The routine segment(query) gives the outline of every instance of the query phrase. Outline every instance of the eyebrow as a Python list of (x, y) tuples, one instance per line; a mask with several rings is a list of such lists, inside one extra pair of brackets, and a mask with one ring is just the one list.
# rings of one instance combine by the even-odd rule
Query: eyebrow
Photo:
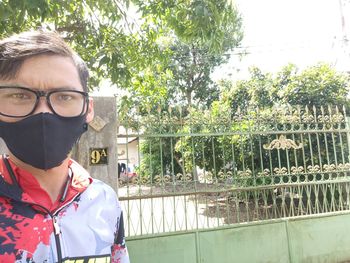
[(18, 84), (12, 84), (14, 83), (8, 84), (1, 84), (0, 82), (0, 87), (6, 87), (21, 88), (25, 88), (37, 91), (44, 90), (56, 91), (59, 90), (70, 90), (83, 91), (85, 90), (80, 90), (79, 88), (73, 87), (65, 86), (49, 89), (40, 89), (33, 87), (29, 87), (24, 85)]
[[(17, 84), (8, 84), (4, 83), (6, 84), (1, 84), (1, 81), (0, 83), (0, 87), (21, 87), (21, 85)], [(22, 87), (24, 87), (23, 85)]]

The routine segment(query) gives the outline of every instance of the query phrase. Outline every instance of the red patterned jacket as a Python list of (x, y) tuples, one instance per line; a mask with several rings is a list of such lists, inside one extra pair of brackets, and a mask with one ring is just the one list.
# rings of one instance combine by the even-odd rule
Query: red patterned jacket
[(53, 203), (47, 193), (40, 186), (34, 177), (29, 173), (17, 167), (10, 160), (9, 163), (14, 173), (16, 182), (14, 182), (10, 176), (3, 159), (0, 159), (0, 262), (35, 263), (50, 262), (108, 262), (129, 263), (129, 258), (125, 243), (122, 212), (114, 190), (99, 180), (92, 179), (82, 167), (71, 159), (70, 166), (70, 176), (62, 195)]

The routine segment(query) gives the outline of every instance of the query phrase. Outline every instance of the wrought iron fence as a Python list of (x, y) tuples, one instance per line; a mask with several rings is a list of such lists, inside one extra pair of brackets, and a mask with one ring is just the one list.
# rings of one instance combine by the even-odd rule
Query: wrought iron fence
[[(228, 109), (217, 112), (204, 112), (190, 111), (184, 113), (177, 109), (159, 110), (156, 115), (150, 113), (140, 118), (129, 119), (121, 124), (126, 128), (126, 132), (120, 133), (117, 138), (125, 142), (124, 158), (127, 167), (131, 165), (130, 156), (134, 156), (135, 171), (121, 175), (118, 192), (126, 217), (126, 236), (142, 235), (209, 228), (248, 222), (327, 213), (341, 211), (350, 209), (349, 193), (350, 189), (350, 157), (349, 124), (344, 108), (332, 107), (286, 107), (266, 110), (257, 109), (244, 111), (238, 110), (234, 112)], [(138, 142), (133, 149), (129, 142), (134, 137)]]

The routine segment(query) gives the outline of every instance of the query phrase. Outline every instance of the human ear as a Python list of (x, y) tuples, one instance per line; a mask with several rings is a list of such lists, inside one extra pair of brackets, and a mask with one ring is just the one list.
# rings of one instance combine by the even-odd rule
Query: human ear
[(93, 98), (89, 98), (88, 105), (89, 105), (88, 110), (86, 117), (86, 122), (89, 123), (93, 120), (94, 116), (94, 109)]

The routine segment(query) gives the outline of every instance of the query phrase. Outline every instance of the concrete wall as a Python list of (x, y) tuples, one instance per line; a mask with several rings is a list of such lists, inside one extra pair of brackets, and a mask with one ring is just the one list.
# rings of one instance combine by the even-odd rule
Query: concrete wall
[[(118, 185), (117, 170), (117, 122), (116, 99), (115, 97), (94, 97), (94, 104), (95, 116), (93, 122), (90, 123), (88, 131), (82, 136), (79, 142), (73, 151), (72, 158), (79, 162), (83, 167), (89, 171), (91, 176), (105, 182), (117, 190)], [(91, 149), (96, 149), (99, 148), (108, 148), (108, 164), (95, 164), (91, 163)]]
[(127, 244), (132, 263), (192, 263), (197, 262), (206, 263), (225, 263), (331, 263), (350, 262), (350, 236), (348, 232), (350, 225), (350, 216), (349, 211), (343, 213), (326, 214), (315, 216), (308, 216), (301, 218), (290, 218), (257, 223), (251, 223), (214, 229), (208, 229), (165, 234), (134, 237), (127, 238)]

